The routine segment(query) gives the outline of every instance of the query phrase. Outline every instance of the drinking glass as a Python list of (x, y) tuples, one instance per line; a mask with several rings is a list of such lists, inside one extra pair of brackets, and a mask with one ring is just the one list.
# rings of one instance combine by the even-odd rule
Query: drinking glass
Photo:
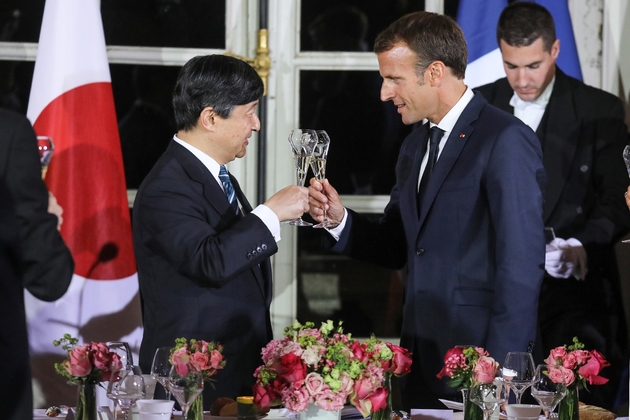
[[(325, 173), (328, 151), (330, 142), (330, 138), (325, 130), (316, 130), (316, 142), (310, 164), (314, 175), (318, 181), (322, 182), (326, 178)], [(325, 205), (323, 210), (324, 214), (323, 222), (313, 226), (315, 228), (333, 228), (339, 225), (339, 223), (330, 221), (327, 217)]]
[(190, 405), (199, 394), (203, 391), (204, 386), (203, 371), (190, 370), (185, 374), (180, 374), (177, 370), (177, 366), (172, 366), (168, 382), (169, 389), (180, 405), (182, 412), (182, 416), (183, 420), (187, 420), (187, 416)]
[[(317, 140), (317, 136), (314, 130), (304, 129), (295, 129), (290, 132), (288, 140), (292, 150), (297, 177), (297, 186), (304, 186), (309, 165), (311, 161), (313, 153)], [(287, 221), (285, 223), (297, 226), (311, 226), (314, 224), (304, 221), (300, 216), (299, 218)]]
[(129, 420), (129, 414), (131, 406), (139, 399), (143, 398), (146, 394), (146, 389), (143, 377), (137, 374), (132, 370), (120, 370), (113, 373), (110, 378), (107, 391), (107, 397), (114, 400), (114, 419), (117, 415), (116, 405), (120, 405), (124, 420)]
[(502, 369), (502, 375), (505, 382), (514, 393), (516, 397), (516, 403), (521, 405), (521, 399), (524, 391), (529, 387), (534, 376), (535, 366), (533, 359), (532, 354), (528, 352), (509, 352), (506, 356)]
[(165, 400), (170, 400), (171, 394), (168, 384), (171, 368), (170, 358), (171, 352), (171, 347), (161, 347), (156, 349), (152, 363), (151, 372), (150, 372), (162, 386), (166, 394)]
[(471, 386), (469, 399), (481, 408), (484, 414), (484, 419), (489, 420), (492, 415), (497, 408), (508, 400), (509, 394), (509, 388), (499, 375), (492, 383), (476, 383)]
[(562, 372), (563, 367), (551, 365), (542, 364), (537, 366), (532, 380), (531, 393), (543, 410), (547, 419), (558, 417), (557, 413), (553, 412), (558, 404), (566, 394), (567, 389), (564, 376)]
[(42, 179), (44, 179), (53, 154), (54, 149), (54, 145), (53, 141), (51, 137), (43, 136), (37, 136), (38, 148), (39, 151), (42, 174)]

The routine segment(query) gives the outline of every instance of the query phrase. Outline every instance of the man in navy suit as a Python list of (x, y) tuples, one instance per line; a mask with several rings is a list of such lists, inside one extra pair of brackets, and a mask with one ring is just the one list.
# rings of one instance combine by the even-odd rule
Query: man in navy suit
[(143, 306), (144, 334), (140, 351), (140, 367), (148, 373), (157, 347), (172, 347), (178, 337), (221, 342), (227, 364), (204, 389), (204, 403), (207, 410), (217, 397), (251, 395), (255, 369), (262, 363), (261, 350), (272, 338), (269, 307), (272, 297), (272, 286), (270, 258), (279, 249), (276, 243), (280, 238), (280, 221), (297, 218), (308, 210), (308, 189), (292, 185), (280, 191), (253, 210), (234, 177), (223, 171), (228, 162), (244, 156), (251, 135), (261, 127), (256, 109), (263, 92), (263, 83), (253, 68), (241, 60), (221, 55), (196, 56), (181, 68), (173, 94), (173, 105), (178, 132), (139, 188), (133, 211), (133, 234)]
[(427, 12), (417, 12), (401, 17), (376, 38), (375, 49), (382, 78), (381, 100), (393, 102), (406, 125), (428, 120), (408, 136), (401, 147), (396, 168), (396, 182), (383, 215), (378, 223), (372, 223), (359, 214), (344, 208), (335, 189), (326, 181), (310, 180), (310, 214), (317, 220), (322, 220), (322, 207), (327, 206), (329, 218), (340, 223), (330, 234), (332, 250), (359, 259), (395, 269), (407, 266), (401, 345), (414, 352), (411, 372), (401, 384), (404, 408), (436, 408), (442, 406), (437, 398), (453, 396), (454, 390), (435, 377), (443, 365), (443, 356), (449, 348), (459, 344), (482, 346), (501, 363), (508, 351), (525, 351), (536, 336), (536, 316), (539, 289), (543, 274), (545, 243), (542, 216), (542, 188), (545, 180), (540, 144), (531, 129), (516, 118), (488, 104), (481, 95), (475, 95), (463, 82), (467, 59), (466, 43), (460, 27), (449, 17)]
[(520, 118), (535, 131), (542, 145), (544, 166), (548, 177), (548, 184), (544, 197), (544, 223), (555, 230), (556, 239), (547, 246), (545, 269), (546, 273), (541, 290), (539, 313), (544, 357), (552, 348), (571, 343), (575, 335), (590, 349), (596, 349), (606, 356), (616, 369), (606, 369), (602, 374), (612, 380), (604, 386), (591, 387), (591, 392), (580, 395), (582, 401), (612, 409), (615, 390), (622, 367), (628, 363), (628, 347), (619, 276), (614, 245), (630, 228), (630, 215), (624, 205), (623, 195), (627, 185), (627, 175), (622, 156), (628, 138), (623, 102), (614, 95), (589, 86), (565, 74), (556, 64), (561, 40), (557, 39), (553, 17), (543, 6), (529, 2), (515, 2), (503, 10), (497, 26), (497, 41), (500, 47), (507, 77), (477, 89), (490, 103)]

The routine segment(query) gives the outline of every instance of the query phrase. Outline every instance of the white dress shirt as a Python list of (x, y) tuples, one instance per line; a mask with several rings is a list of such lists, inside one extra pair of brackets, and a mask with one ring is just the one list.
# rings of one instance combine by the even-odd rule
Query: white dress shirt
[(540, 96), (532, 101), (523, 101), (515, 92), (509, 103), (509, 104), (514, 107), (514, 115), (535, 131), (536, 131), (541, 121), (552, 92), (555, 81), (555, 76)]
[[(219, 185), (223, 190), (223, 185), (219, 178), (220, 166), (216, 161), (205, 153), (184, 141), (174, 135), (173, 139), (188, 150), (201, 161), (204, 166), (208, 169)], [(280, 223), (278, 218), (272, 210), (263, 204), (261, 204), (252, 210), (252, 213), (259, 217), (267, 227), (277, 243), (281, 239), (280, 232)]]

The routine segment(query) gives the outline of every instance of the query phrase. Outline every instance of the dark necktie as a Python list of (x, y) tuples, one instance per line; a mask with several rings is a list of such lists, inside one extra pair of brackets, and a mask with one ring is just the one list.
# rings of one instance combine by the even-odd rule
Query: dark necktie
[(418, 194), (418, 210), (420, 210), (420, 206), (425, 192), (427, 188), (434, 166), (437, 160), (439, 144), (444, 132), (445, 131), (435, 126), (430, 129), (428, 143), (429, 141), (429, 153), (427, 161), (420, 183)]
[(228, 173), (226, 167), (222, 165), (220, 168), (219, 178), (223, 185), (224, 191), (231, 206), (234, 212), (234, 213), (238, 213), (238, 205), (236, 197), (234, 188), (232, 184)]

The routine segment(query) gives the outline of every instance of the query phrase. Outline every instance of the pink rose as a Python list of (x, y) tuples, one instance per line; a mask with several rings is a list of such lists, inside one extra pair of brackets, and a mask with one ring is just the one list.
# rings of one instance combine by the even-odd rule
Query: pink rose
[(562, 366), (567, 369), (574, 369), (576, 368), (578, 364), (577, 359), (574, 353), (575, 352), (568, 352), (562, 361)]
[(310, 372), (306, 377), (304, 381), (305, 382), (305, 386), (311, 396), (315, 396), (321, 392), (324, 385), (324, 381), (320, 374), (314, 372)]
[(579, 374), (588, 380), (591, 385), (599, 385), (607, 383), (608, 379), (598, 375), (601, 370), (611, 364), (606, 360), (602, 354), (595, 350), (591, 351), (591, 352), (591, 357), (587, 360), (586, 364), (581, 367), (578, 372)]
[(544, 360), (546, 364), (550, 365), (559, 364), (564, 358), (567, 353), (566, 349), (564, 346), (560, 346), (551, 350), (548, 358)]
[(387, 400), (388, 394), (387, 390), (383, 387), (379, 387), (371, 394), (368, 397), (371, 403), (373, 412), (385, 408), (387, 405)]
[(362, 362), (366, 361), (365, 346), (358, 342), (359, 341), (354, 341), (350, 347), (353, 353), (355, 358), (360, 362)]
[(271, 386), (267, 386), (263, 387), (258, 385), (253, 385), (254, 404), (255, 404), (262, 408), (270, 407), (272, 405), (276, 405), (281, 397), (274, 392)]
[(587, 363), (588, 359), (591, 357), (591, 353), (589, 351), (585, 350), (575, 350), (571, 353), (573, 353), (576, 359), (579, 366), (581, 366)]
[(187, 364), (190, 363), (190, 354), (187, 348), (185, 347), (181, 347), (173, 352), (171, 356), (171, 363), (175, 365), (183, 364)]
[(563, 371), (567, 370), (559, 366), (552, 365), (548, 365), (548, 375), (551, 380), (555, 383), (561, 383), (565, 382), (566, 384), (566, 376), (563, 372)]
[(342, 385), (340, 389), (340, 393), (341, 392), (348, 394), (352, 391), (354, 383), (354, 381), (351, 377), (347, 372), (342, 372), (340, 375), (339, 380), (341, 381)]
[(69, 355), (69, 362), (66, 366), (66, 370), (73, 376), (78, 377), (85, 377), (91, 373), (93, 365), (90, 359), (90, 353), (87, 346), (75, 346), (70, 350)]
[(480, 347), (475, 347), (475, 351), (477, 352), (480, 357), (485, 357), (489, 356), (489, 354), (484, 348)]
[(90, 352), (93, 360), (94, 366), (98, 369), (102, 371), (108, 370), (111, 360), (110, 351), (107, 345), (103, 343), (92, 342), (90, 348)]
[(190, 364), (195, 370), (200, 371), (205, 370), (209, 368), (208, 363), (208, 357), (204, 354), (199, 352), (195, 352), (190, 355)]
[(223, 360), (223, 356), (221, 352), (217, 350), (212, 350), (210, 356), (210, 366), (214, 369), (222, 369), (221, 363)]
[(380, 382), (375, 381), (372, 377), (368, 376), (364, 376), (359, 378), (354, 381), (354, 387), (351, 395), (351, 399), (358, 400), (362, 400), (366, 398), (370, 394), (378, 387), (380, 386)]
[(410, 370), (412, 362), (411, 356), (412, 354), (406, 349), (396, 345), (387, 343), (389, 347), (393, 353), (391, 372), (397, 376), (408, 374)]
[(122, 369), (122, 363), (118, 354), (114, 353), (111, 353), (111, 356), (110, 363), (107, 370), (103, 371), (101, 380), (106, 382), (110, 380), (112, 373), (121, 369)]
[(496, 372), (498, 367), (498, 363), (492, 358), (488, 356), (481, 356), (477, 361), (474, 367), (473, 373), (475, 378), (476, 382), (481, 383), (491, 383), (495, 380)]

